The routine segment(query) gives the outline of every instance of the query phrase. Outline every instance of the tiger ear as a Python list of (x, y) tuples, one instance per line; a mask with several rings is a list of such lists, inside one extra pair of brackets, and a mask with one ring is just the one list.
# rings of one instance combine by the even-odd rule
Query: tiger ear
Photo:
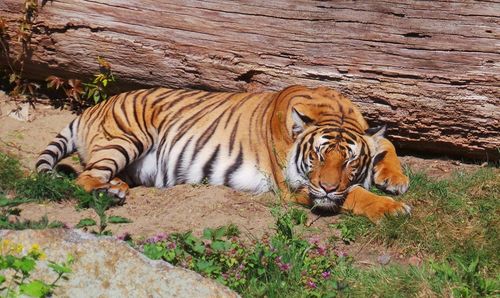
[(383, 139), (387, 128), (386, 125), (381, 125), (383, 126), (372, 127), (374, 128), (368, 128), (365, 132), (365, 134), (372, 137), (375, 141), (379, 141), (382, 137)]
[(293, 107), (292, 108), (292, 118), (293, 122), (292, 131), (292, 137), (295, 139), (299, 133), (300, 134), (305, 129), (307, 125), (311, 124), (314, 120), (305, 115), (299, 112)]

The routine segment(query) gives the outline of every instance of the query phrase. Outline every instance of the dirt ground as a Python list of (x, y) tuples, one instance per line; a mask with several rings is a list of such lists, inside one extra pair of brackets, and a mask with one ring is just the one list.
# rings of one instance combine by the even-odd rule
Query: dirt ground
[[(162, 232), (168, 233), (192, 230), (198, 235), (205, 227), (215, 227), (231, 223), (238, 225), (243, 234), (250, 238), (261, 236), (265, 232), (270, 232), (274, 221), (269, 208), (278, 203), (272, 195), (253, 196), (224, 187), (200, 185), (181, 185), (167, 189), (159, 189), (140, 187), (132, 189), (124, 205), (110, 209), (107, 214), (124, 216), (134, 221), (128, 224), (110, 225), (110, 229), (115, 236), (128, 232), (135, 238), (146, 238)], [(10, 115), (15, 106), (0, 93), (0, 151), (17, 156), (27, 171), (33, 170), (37, 156), (60, 130), (76, 116), (67, 110), (58, 110), (42, 104), (37, 104), (35, 109), (24, 106), (24, 110), (17, 114), (23, 120), (15, 119)], [(37, 219), (46, 214), (50, 220), (59, 220), (72, 227), (81, 219), (87, 217), (97, 218), (92, 210), (75, 210), (75, 202), (68, 201), (63, 203), (27, 204), (22, 206), (21, 218)], [(432, 177), (438, 179), (446, 177), (455, 171), (469, 171), (481, 165), (466, 164), (452, 160), (423, 159), (405, 155), (401, 160), (415, 170), (423, 170)], [(379, 247), (367, 249), (360, 244), (342, 247), (349, 253), (355, 255), (363, 248), (363, 252), (358, 261), (361, 264), (376, 264), (377, 257), (389, 253), (397, 258), (398, 252)], [(317, 219), (306, 233), (321, 235), (325, 238), (339, 232), (329, 226), (338, 220), (338, 216), (328, 216)], [(77, 164), (75, 160), (68, 158), (64, 162), (73, 165)]]

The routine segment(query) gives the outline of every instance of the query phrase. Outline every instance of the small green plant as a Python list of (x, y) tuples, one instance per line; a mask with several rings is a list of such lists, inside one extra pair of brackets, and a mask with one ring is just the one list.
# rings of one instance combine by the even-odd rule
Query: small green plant
[(66, 81), (62, 78), (55, 76), (51, 76), (47, 77), (47, 88), (51, 89), (64, 91), (70, 104), (74, 109), (78, 109), (80, 111), (87, 107), (108, 99), (110, 91), (110, 87), (116, 81), (111, 69), (111, 64), (107, 62), (104, 58), (98, 56), (99, 72), (98, 74), (94, 75), (94, 79), (90, 82), (83, 82), (77, 79), (70, 79)]
[(286, 210), (284, 210), (279, 207), (274, 207), (276, 208), (271, 209), (271, 213), (277, 220), (276, 225), (278, 233), (288, 238), (288, 239), (292, 239), (294, 235), (293, 228), (299, 225), (304, 225), (307, 221), (307, 213), (302, 209), (293, 208)]
[(5, 297), (18, 297), (22, 296), (39, 297), (46, 297), (50, 295), (56, 286), (56, 283), (62, 278), (67, 278), (67, 275), (71, 273), (71, 266), (74, 261), (73, 257), (69, 256), (65, 262), (61, 263), (49, 262), (48, 266), (57, 274), (57, 278), (50, 283), (38, 279), (30, 280), (31, 273), (36, 269), (37, 262), (45, 259), (46, 257), (43, 251), (41, 251), (39, 245), (35, 244), (31, 247), (26, 255), (22, 255), (23, 247), (22, 245), (14, 243), (6, 239), (0, 240), (0, 267), (1, 271), (0, 278), (0, 293)]
[[(108, 223), (114, 224), (127, 223), (133, 222), (131, 220), (124, 217), (118, 216), (108, 216), (105, 211), (118, 202), (115, 199), (102, 192), (94, 192), (88, 195), (81, 198), (79, 203), (78, 208), (92, 208), (97, 214), (99, 219), (98, 230), (92, 231), (94, 233), (98, 235), (112, 235), (111, 231), (106, 230)], [(77, 224), (76, 228), (86, 228), (97, 225), (96, 221), (90, 218), (84, 218)]]

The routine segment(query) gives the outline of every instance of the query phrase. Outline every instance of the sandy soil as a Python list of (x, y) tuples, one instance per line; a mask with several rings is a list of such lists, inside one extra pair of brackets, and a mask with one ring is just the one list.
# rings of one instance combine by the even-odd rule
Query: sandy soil
[[(274, 221), (269, 211), (271, 206), (279, 203), (271, 194), (254, 196), (224, 187), (197, 185), (180, 185), (169, 189), (159, 189), (139, 187), (132, 189), (125, 205), (113, 208), (108, 211), (108, 215), (119, 215), (131, 219), (134, 223), (114, 225), (110, 225), (111, 230), (116, 236), (128, 231), (136, 238), (144, 238), (163, 232), (168, 233), (192, 230), (198, 235), (205, 227), (215, 227), (231, 223), (238, 225), (243, 234), (250, 238), (261, 236), (264, 232), (270, 232)], [(0, 94), (0, 150), (18, 157), (27, 171), (33, 170), (37, 156), (60, 130), (76, 116), (65, 110), (56, 110), (49, 106), (38, 104), (35, 109), (30, 108), (26, 121), (16, 120), (8, 114), (17, 107)], [(69, 201), (64, 203), (28, 204), (22, 206), (21, 218), (37, 219), (44, 215), (48, 216), (49, 220), (59, 220), (73, 226), (81, 219), (87, 217), (97, 218), (92, 210), (76, 211), (74, 202)], [(422, 170), (437, 179), (449, 176), (454, 171), (466, 171), (479, 167), (450, 160), (431, 160), (406, 156), (402, 158), (403, 163), (416, 170)], [(368, 249), (360, 244), (346, 246), (339, 244), (340, 248), (358, 256), (360, 264), (372, 264), (377, 262), (377, 256), (388, 253), (400, 259), (397, 251), (387, 251), (383, 248), (369, 245)], [(317, 219), (305, 233), (319, 235), (323, 238), (327, 238), (339, 232), (329, 226), (338, 220), (338, 216), (327, 216)], [(78, 164), (74, 159), (68, 158), (63, 162), (74, 165)]]

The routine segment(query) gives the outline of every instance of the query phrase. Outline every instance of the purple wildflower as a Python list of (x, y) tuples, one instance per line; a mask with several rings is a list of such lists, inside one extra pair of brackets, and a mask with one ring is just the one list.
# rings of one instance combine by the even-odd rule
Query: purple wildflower
[(329, 271), (325, 271), (322, 273), (322, 277), (325, 279), (329, 279), (331, 275), (331, 272)]
[(279, 267), (281, 271), (289, 271), (291, 268), (291, 264), (287, 263), (283, 263), (279, 264)]
[(317, 248), (317, 253), (322, 256), (325, 256), (326, 255), (327, 247), (324, 245), (318, 245)]
[(159, 234), (153, 237), (153, 238), (155, 242), (159, 242), (167, 239), (168, 235), (164, 233), (159, 233)]
[(317, 288), (317, 286), (312, 280), (308, 280), (306, 284), (307, 284), (307, 286), (313, 289)]
[(291, 268), (292, 267), (291, 264), (287, 263), (283, 263), (282, 260), (281, 256), (278, 256), (275, 260), (275, 264), (278, 265), (279, 269), (282, 271), (289, 271)]

